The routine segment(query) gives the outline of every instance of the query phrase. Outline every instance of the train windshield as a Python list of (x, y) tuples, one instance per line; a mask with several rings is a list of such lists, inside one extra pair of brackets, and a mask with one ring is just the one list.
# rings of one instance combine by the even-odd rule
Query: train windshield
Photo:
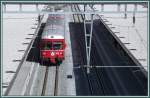
[(48, 43), (43, 43), (42, 45), (42, 49), (45, 50), (51, 50), (52, 48), (52, 43), (50, 42), (46, 42)]
[(53, 42), (53, 49), (56, 50), (62, 49), (62, 42)]
[(58, 50), (63, 49), (63, 47), (62, 42), (57, 42), (59, 41), (55, 42), (43, 42), (41, 45), (41, 49), (44, 50)]

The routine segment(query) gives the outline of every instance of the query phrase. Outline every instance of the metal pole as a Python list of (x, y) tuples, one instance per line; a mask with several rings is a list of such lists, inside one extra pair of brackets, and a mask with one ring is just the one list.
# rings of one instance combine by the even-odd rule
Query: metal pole
[[(88, 44), (87, 41), (87, 36), (86, 23), (87, 22), (85, 17), (85, 13), (84, 15), (84, 30), (85, 38), (86, 50), (86, 54), (87, 66), (87, 73), (89, 73), (89, 68), (88, 67), (89, 65), (88, 60), (89, 62), (89, 57), (88, 48), (89, 48), (87, 44)], [(84, 13), (86, 10), (86, 5), (84, 5)]]
[[(86, 52), (87, 56), (86, 54), (87, 60), (88, 62), (88, 57), (87, 44), (87, 37), (86, 39), (87, 35), (86, 26), (86, 22), (85, 13), (84, 16), (84, 28), (85, 40), (86, 48)], [(86, 10), (86, 5), (84, 5), (84, 13)]]
[(87, 73), (90, 73), (90, 62), (91, 50), (91, 45), (92, 39), (93, 27), (93, 14), (91, 14), (91, 21), (90, 34), (90, 42), (88, 48), (88, 55), (87, 68)]
[(104, 4), (101, 4), (101, 10), (103, 13), (104, 9)]
[(22, 4), (19, 4), (19, 10), (21, 13), (22, 9)]
[[(84, 3), (84, 13), (86, 10), (86, 5)], [(85, 19), (85, 13), (84, 15), (84, 21)]]
[(124, 17), (126, 20), (127, 16), (127, 4), (125, 4), (125, 17)]
[(37, 3), (36, 6), (36, 11), (39, 12), (39, 8)]
[(55, 12), (55, 8), (56, 7), (52, 6), (52, 12)]
[(6, 12), (6, 4), (3, 4), (3, 11)]
[(65, 41), (66, 39), (65, 40), (66, 36), (66, 15), (64, 13), (64, 19), (65, 17), (64, 24), (64, 33), (65, 31), (64, 36)]
[(133, 18), (133, 24), (135, 24), (135, 14), (137, 10), (137, 4), (134, 5)]
[(38, 16), (38, 26), (40, 24), (41, 18), (40, 13)]
[(116, 4), (118, 5), (117, 11), (118, 10), (119, 13), (120, 11), (120, 4)]
[(134, 7), (133, 15), (134, 17), (137, 10), (137, 4), (135, 4)]

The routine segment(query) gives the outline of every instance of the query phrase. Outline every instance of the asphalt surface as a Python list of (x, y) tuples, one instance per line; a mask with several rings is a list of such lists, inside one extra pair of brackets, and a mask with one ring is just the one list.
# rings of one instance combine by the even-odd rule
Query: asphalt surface
[[(75, 68), (86, 64), (86, 57), (85, 44), (83, 27), (83, 23), (70, 23), (69, 27), (70, 27), (71, 36), (72, 52), (73, 57), (74, 69), (76, 85), (76, 91), (77, 95), (105, 95), (110, 96), (114, 95), (129, 96), (142, 96), (147, 95), (147, 77), (141, 72), (139, 68), (127, 68), (123, 67), (117, 68), (92, 68), (90, 74), (86, 74), (86, 72), (85, 68)], [(114, 39), (111, 34), (101, 22), (100, 20), (95, 20), (94, 22), (93, 37), (92, 41), (91, 60), (91, 65), (96, 66), (136, 66), (136, 65), (132, 60), (124, 51), (121, 47)]]

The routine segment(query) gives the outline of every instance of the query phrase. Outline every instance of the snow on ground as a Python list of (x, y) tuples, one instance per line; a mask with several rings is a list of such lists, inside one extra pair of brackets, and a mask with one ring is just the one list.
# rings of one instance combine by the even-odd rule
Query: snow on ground
[[(120, 32), (118, 33), (114, 33), (119, 37), (126, 37), (124, 38), (120, 38), (120, 40), (124, 43), (131, 43), (129, 44), (125, 44), (125, 45), (139, 62), (143, 65), (146, 70), (147, 70), (148, 64), (147, 65), (148, 59), (147, 54), (149, 53), (147, 51), (148, 47), (148, 13), (136, 13), (135, 15), (136, 19), (135, 20), (135, 24), (133, 24), (133, 13), (127, 14), (127, 18), (125, 20), (124, 15), (125, 14), (119, 13), (109, 13), (111, 14), (106, 13), (105, 14), (101, 14), (99, 15), (103, 15), (102, 18), (103, 20), (107, 20), (109, 21), (105, 23), (110, 25), (107, 25), (110, 27), (112, 31), (116, 32)], [(104, 12), (107, 11), (117, 11), (117, 5), (104, 5)], [(148, 9), (143, 7), (142, 5), (138, 5), (137, 7), (137, 11), (147, 11)], [(133, 11), (134, 9), (134, 5), (132, 4), (128, 4), (127, 7), (127, 11)], [(94, 7), (93, 8), (98, 11), (101, 11), (101, 6), (99, 5), (94, 5)], [(124, 11), (125, 5), (120, 5), (120, 11)], [(84, 7), (81, 4), (80, 7), (82, 11)], [(87, 6), (87, 10), (90, 10), (89, 6), (88, 8)], [(115, 27), (116, 28), (111, 28), (111, 27)], [(133, 49), (135, 50), (132, 50)]]
[(15, 73), (8, 73), (8, 71), (11, 71), (16, 72), (16, 70), (19, 64), (19, 62), (13, 62), (13, 60), (21, 60), (21, 59), (24, 54), (24, 52), (18, 52), (18, 50), (26, 50), (26, 49), (28, 45), (23, 45), (22, 43), (30, 42), (31, 40), (24, 38), (30, 38), (33, 36), (31, 35), (27, 35), (31, 33), (33, 34), (35, 30), (30, 28), (38, 26), (33, 24), (37, 23), (37, 20), (36, 22), (37, 15), (35, 14), (30, 15), (28, 14), (4, 14), (3, 17), (3, 43), (2, 41), (3, 47), (3, 67), (2, 65), (3, 69), (3, 85), (7, 86), (11, 80), (14, 74)]
[[(3, 82), (2, 80), (3, 86), (7, 86), (11, 80), (14, 74), (15, 73), (7, 73), (7, 71), (13, 71), (15, 72), (19, 64), (19, 62), (13, 62), (13, 60), (20, 60), (24, 54), (24, 52), (18, 52), (18, 50), (25, 50), (27, 47), (27, 45), (23, 45), (22, 43), (26, 42), (30, 42), (30, 39), (24, 39), (28, 37), (30, 38), (33, 36), (31, 35), (27, 35), (30, 33), (34, 33), (35, 29), (31, 29), (32, 27), (36, 27), (35, 23), (37, 23), (37, 21), (35, 21), (37, 17), (37, 14), (3, 14), (3, 32), (2, 39), (3, 59), (3, 63), (2, 67), (3, 71), (2, 70), (3, 78)], [(124, 14), (102, 14), (105, 15), (101, 18), (106, 19), (107, 19), (109, 24), (113, 24), (108, 26), (112, 26), (116, 28), (112, 28), (113, 31), (120, 32), (115, 34), (119, 37), (125, 37), (124, 39), (120, 38), (120, 40), (124, 43), (132, 43), (128, 45), (125, 46), (129, 49), (137, 49), (135, 50), (131, 50), (131, 53), (138, 59), (146, 59), (144, 60), (139, 60), (139, 61), (143, 66), (147, 66), (147, 59), (148, 61), (147, 54), (148, 54), (147, 51), (148, 46), (147, 45), (148, 41), (147, 37), (148, 35), (147, 31), (148, 27), (147, 21), (147, 13), (139, 13), (135, 15), (137, 16), (136, 17), (135, 26), (133, 23), (132, 16), (134, 15), (130, 14), (129, 13), (127, 19), (124, 19)], [(116, 6), (110, 5), (108, 6), (104, 6), (104, 11), (110, 11), (115, 10), (118, 8)], [(146, 11), (147, 9), (142, 7), (141, 5), (138, 5), (138, 11)], [(128, 5), (128, 9), (126, 10), (133, 10), (133, 6), (132, 5)], [(97, 5), (98, 6), (94, 6), (96, 10), (101, 10), (101, 7)], [(121, 11), (125, 10), (124, 9), (124, 5), (121, 5)], [(7, 9), (11, 9), (15, 7), (13, 6), (8, 6)], [(6, 89), (5, 87), (3, 90), (3, 94)], [(83, 7), (81, 6), (79, 7), (83, 9)], [(28, 8), (30, 8), (29, 5)], [(147, 67), (144, 68), (147, 69)]]
[[(20, 62), (14, 62), (14, 60), (21, 60), (25, 52), (24, 51), (20, 51), (20, 52), (17, 50), (26, 50), (28, 46), (28, 44), (22, 44), (24, 43), (28, 43), (32, 40), (30, 39), (24, 39), (27, 38), (32, 38), (33, 35), (27, 35), (30, 34), (34, 34), (35, 30), (36, 29), (31, 29), (37, 27), (37, 22), (39, 21), (36, 21), (38, 16), (38, 14), (15, 14), (3, 13), (3, 20), (2, 18), (3, 24), (2, 43), (2, 54), (3, 52), (2, 59), (3, 57), (2, 64), (2, 73), (3, 81), (2, 79), (3, 90), (2, 88), (3, 93), (5, 92), (7, 87), (12, 79), (16, 70), (18, 67)], [(35, 11), (36, 7), (37, 6), (31, 5), (23, 5), (22, 8), (23, 11)], [(6, 8), (7, 11), (19, 11), (19, 5), (7, 5)], [(40, 5), (39, 8), (39, 10), (42, 10), (44, 7), (44, 5)]]

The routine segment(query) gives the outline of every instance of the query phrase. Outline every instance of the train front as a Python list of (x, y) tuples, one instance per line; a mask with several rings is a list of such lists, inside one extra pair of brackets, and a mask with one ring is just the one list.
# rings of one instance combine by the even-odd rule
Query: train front
[(64, 27), (63, 18), (62, 16), (54, 15), (49, 15), (47, 21), (46, 25), (42, 34), (42, 36), (40, 44), (40, 62), (44, 62), (46, 61), (50, 62), (54, 64), (59, 63), (61, 63), (65, 57), (65, 48), (66, 46), (64, 36)]

